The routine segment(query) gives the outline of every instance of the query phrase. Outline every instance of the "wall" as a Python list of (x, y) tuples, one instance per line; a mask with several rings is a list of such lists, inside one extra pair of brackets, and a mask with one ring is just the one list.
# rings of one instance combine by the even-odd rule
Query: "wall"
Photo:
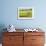
[[(46, 5), (46, 0), (26, 0), (28, 1), (24, 0), (1, 0), (1, 10), (0, 21), (0, 25), (1, 23), (6, 25), (6, 26), (10, 24), (16, 25), (14, 26), (17, 28), (23, 28), (34, 27), (38, 27), (40, 24), (41, 27), (46, 28), (46, 20), (45, 22), (46, 18), (46, 8), (45, 3)], [(17, 8), (20, 7), (24, 7), (22, 6), (27, 7), (33, 7), (35, 11), (35, 15), (34, 13), (35, 17), (35, 18), (31, 20), (17, 20)]]
[[(46, 5), (46, 0), (0, 0), (0, 24), (1, 26), (0, 27), (4, 27), (10, 24), (12, 24), (17, 28), (24, 28), (34, 27), (38, 27), (42, 28), (46, 33), (46, 7), (45, 3)], [(17, 8), (20, 7), (24, 7), (22, 6), (27, 7), (33, 7), (35, 11), (35, 15), (34, 13), (35, 17), (35, 18), (31, 20), (18, 20), (17, 17)], [(40, 25), (40, 26), (39, 27), (39, 25)], [(1, 31), (1, 30), (0, 29), (0, 31)]]

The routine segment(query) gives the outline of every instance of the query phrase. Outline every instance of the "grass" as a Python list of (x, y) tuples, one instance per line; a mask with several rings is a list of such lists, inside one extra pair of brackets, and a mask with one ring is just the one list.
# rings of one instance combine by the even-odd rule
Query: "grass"
[(32, 17), (32, 10), (20, 10), (19, 15), (19, 17)]

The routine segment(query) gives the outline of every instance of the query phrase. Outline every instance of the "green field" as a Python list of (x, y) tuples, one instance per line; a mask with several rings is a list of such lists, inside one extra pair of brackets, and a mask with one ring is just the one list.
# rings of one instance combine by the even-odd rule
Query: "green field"
[(30, 10), (22, 10), (22, 8), (19, 12), (19, 17), (32, 17), (32, 9)]

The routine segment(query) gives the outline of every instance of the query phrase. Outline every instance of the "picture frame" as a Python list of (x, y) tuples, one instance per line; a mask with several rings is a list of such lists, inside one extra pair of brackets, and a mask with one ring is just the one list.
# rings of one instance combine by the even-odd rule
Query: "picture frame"
[(17, 13), (18, 11), (18, 16), (17, 14), (18, 19), (33, 19), (34, 17), (34, 8), (30, 7), (19, 7)]

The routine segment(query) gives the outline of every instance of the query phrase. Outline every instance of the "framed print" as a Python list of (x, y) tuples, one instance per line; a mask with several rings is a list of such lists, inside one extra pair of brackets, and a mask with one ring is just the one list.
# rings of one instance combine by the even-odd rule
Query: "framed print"
[(18, 19), (33, 19), (34, 17), (34, 8), (30, 7), (19, 7), (18, 10), (18, 17), (17, 15)]

